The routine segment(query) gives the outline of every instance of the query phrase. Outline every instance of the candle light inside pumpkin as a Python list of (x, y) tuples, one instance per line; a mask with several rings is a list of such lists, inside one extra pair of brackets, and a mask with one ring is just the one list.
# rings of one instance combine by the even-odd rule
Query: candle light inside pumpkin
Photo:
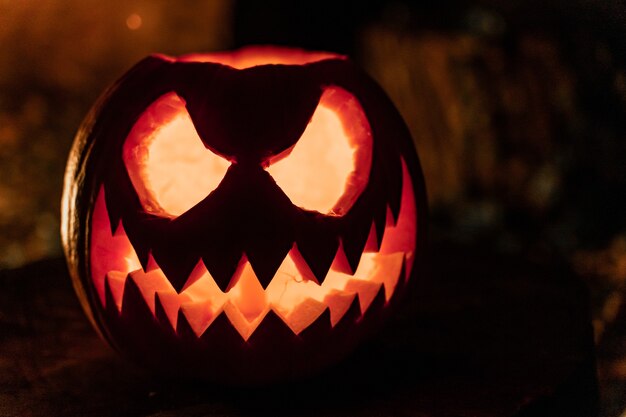
[[(87, 276), (77, 272), (76, 265), (69, 262), (79, 293), (86, 287), (94, 297), (83, 301), (88, 312), (97, 311), (97, 323), (114, 344), (151, 367), (160, 366), (186, 373), (213, 372), (225, 378), (272, 379), (286, 372), (329, 364), (365, 335), (366, 329), (395, 304), (411, 279), (418, 246), (418, 211), (422, 209), (424, 195), (410, 139), (396, 112), (367, 77), (338, 55), (271, 48), (253, 48), (229, 54), (203, 54), (174, 59), (157, 55), (143, 62), (116, 85), (96, 114), (80, 132), (68, 168), (64, 206), (70, 218), (89, 206)], [(97, 184), (93, 206), (78, 205), (74, 202), (88, 184)], [(68, 255), (77, 243), (68, 236), (85, 236), (80, 230), (63, 233)], [(96, 165), (84, 175), (96, 175), (95, 180), (75, 182), (79, 168)], [(305, 363), (294, 363), (296, 349), (315, 359)], [(150, 355), (143, 354), (146, 342), (152, 347)], [(63, 221), (71, 229), (80, 223)], [(110, 160), (95, 159), (103, 152)], [(218, 352), (240, 352), (226, 357)], [(265, 371), (250, 374), (249, 367)], [(180, 363), (192, 360), (192, 367)]]

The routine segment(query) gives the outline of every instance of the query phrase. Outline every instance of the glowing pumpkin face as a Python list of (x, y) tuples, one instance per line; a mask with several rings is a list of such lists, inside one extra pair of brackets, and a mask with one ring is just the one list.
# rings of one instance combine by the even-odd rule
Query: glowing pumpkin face
[(309, 372), (336, 361), (378, 324), (405, 291), (413, 272), (423, 236), (424, 192), (419, 165), (407, 130), (391, 103), (372, 81), (342, 56), (273, 48), (250, 48), (229, 54), (194, 55), (176, 59), (154, 55), (141, 62), (114, 86), (90, 115), (79, 132), (68, 163), (63, 208), (63, 239), (75, 287), (89, 316), (107, 340), (140, 363), (157, 370), (231, 381), (269, 380)]

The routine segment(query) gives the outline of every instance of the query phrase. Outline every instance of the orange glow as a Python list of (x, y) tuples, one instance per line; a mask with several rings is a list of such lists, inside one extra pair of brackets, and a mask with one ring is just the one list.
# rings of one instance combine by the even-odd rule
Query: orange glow
[[(365, 313), (382, 285), (385, 290), (386, 301), (390, 300), (399, 281), (408, 279), (414, 258), (416, 227), (416, 211), (411, 180), (403, 161), (403, 182), (402, 201), (399, 218), (395, 225), (388, 209), (387, 224), (380, 250), (366, 249), (354, 274), (343, 273), (340, 260), (345, 257), (341, 246), (325, 280), (321, 285), (304, 277), (296, 265), (300, 258), (296, 246), (288, 254), (267, 288), (263, 290), (250, 264), (244, 255), (227, 291), (222, 293), (200, 259), (181, 293), (176, 292), (158, 265), (151, 258), (148, 269), (143, 271), (121, 222), (115, 234), (111, 235), (103, 188), (99, 193), (93, 212), (91, 243), (91, 264), (92, 278), (101, 303), (105, 305), (105, 281), (108, 280), (116, 306), (121, 312), (125, 280), (130, 279), (137, 284), (149, 308), (155, 314), (155, 296), (159, 298), (172, 325), (175, 329), (179, 310), (183, 313), (198, 337), (210, 326), (212, 321), (223, 311), (242, 337), (247, 340), (271, 309), (297, 334), (307, 328), (328, 307), (333, 327), (342, 318), (355, 296), (359, 296), (361, 312)], [(400, 276), (404, 265), (406, 274)]]
[[(271, 160), (267, 169), (277, 183), (295, 205), (305, 209), (327, 214), (341, 215), (350, 209), (368, 182), (371, 163), (372, 141), (369, 124), (358, 101), (348, 91), (332, 86), (326, 89), (310, 122), (295, 146)], [(174, 93), (169, 93), (156, 100), (141, 116), (131, 130), (124, 145), (123, 156), (130, 178), (145, 210), (150, 213), (168, 217), (177, 217), (201, 201), (220, 184), (231, 162), (214, 154), (203, 145), (186, 110), (184, 101)]]
[(148, 212), (162, 216), (175, 217), (185, 212), (201, 201), (213, 190), (217, 187), (228, 169), (230, 162), (214, 154), (205, 148), (194, 127), (183, 101), (174, 92), (163, 96), (151, 105), (138, 120), (127, 137), (123, 150), (123, 158), (132, 183), (136, 190), (144, 208)]
[(270, 164), (268, 171), (277, 183), (295, 205), (308, 210), (313, 210), (326, 214), (343, 214), (350, 208), (367, 184), (371, 162), (371, 134), (368, 122), (358, 102), (351, 94), (337, 87), (329, 87), (325, 91), (315, 112), (305, 131), (294, 147), (281, 155), (279, 160)]
[(175, 59), (162, 55), (163, 58), (183, 62), (212, 62), (230, 66), (237, 69), (243, 69), (255, 66), (273, 64), (300, 65), (320, 61), (326, 59), (345, 59), (345, 56), (334, 53), (326, 52), (313, 52), (291, 48), (284, 48), (272, 46), (253, 46), (240, 49), (236, 51), (195, 54), (184, 55)]
[[(220, 289), (200, 258), (179, 294), (151, 255), (144, 271), (121, 223), (112, 235), (102, 187), (93, 210), (90, 256), (92, 277), (100, 302), (106, 305), (105, 288), (107, 282), (118, 311), (123, 311), (124, 285), (129, 278), (136, 284), (152, 313), (156, 315), (156, 297), (175, 330), (180, 311), (199, 337), (223, 311), (243, 339), (247, 340), (271, 310), (283, 320), (296, 335), (302, 332), (328, 308), (332, 326), (339, 322), (358, 295), (362, 315), (366, 312), (382, 287), (387, 301), (391, 299), (399, 282), (408, 279), (413, 264), (416, 234), (416, 208), (410, 175), (403, 161), (403, 186), (400, 213), (396, 223), (389, 208), (382, 244), (377, 248), (375, 224), (371, 225), (369, 238), (356, 271), (350, 272), (341, 241), (326, 279), (319, 285), (295, 243), (265, 290), (244, 253), (226, 291)], [(358, 101), (350, 92), (335, 86), (327, 86), (313, 115), (302, 136), (293, 147), (267, 161), (267, 170), (295, 206), (339, 217), (348, 211), (368, 184), (372, 159), (372, 136), (369, 123)], [(175, 217), (190, 209), (218, 187), (231, 163), (205, 148), (186, 110), (184, 101), (174, 93), (168, 93), (158, 99), (144, 111), (131, 130), (123, 146), (123, 159), (131, 181), (146, 212), (166, 217)], [(254, 48), (226, 54), (206, 54), (181, 57), (181, 61), (213, 61), (240, 68), (264, 64), (302, 64), (341, 56), (325, 53), (308, 53), (278, 48)]]
[(136, 13), (132, 13), (127, 17), (126, 22), (127, 27), (131, 30), (135, 30), (139, 29), (142, 25), (142, 20), (141, 16)]

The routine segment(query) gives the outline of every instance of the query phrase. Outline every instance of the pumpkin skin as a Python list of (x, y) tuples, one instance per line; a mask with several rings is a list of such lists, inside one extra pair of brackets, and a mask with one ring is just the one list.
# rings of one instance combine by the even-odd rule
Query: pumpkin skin
[[(79, 129), (68, 160), (62, 208), (62, 239), (73, 283), (84, 310), (98, 332), (119, 352), (154, 372), (197, 377), (224, 383), (256, 383), (293, 378), (319, 371), (341, 359), (381, 325), (414, 286), (424, 248), (426, 213), (425, 189), (419, 162), (409, 132), (398, 112), (377, 84), (343, 56), (274, 47), (253, 47), (230, 53), (194, 55), (178, 58), (154, 55), (138, 63), (100, 98)], [(334, 185), (333, 197), (321, 203), (308, 195)], [(344, 150), (322, 156), (330, 148)], [(204, 166), (190, 160), (209, 160)]]

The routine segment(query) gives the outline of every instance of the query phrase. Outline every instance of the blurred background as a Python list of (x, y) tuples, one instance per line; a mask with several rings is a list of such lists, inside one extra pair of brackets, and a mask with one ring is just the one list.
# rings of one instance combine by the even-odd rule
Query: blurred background
[(104, 2), (93, 0), (0, 0), (0, 268), (16, 268), (39, 259), (62, 256), (59, 234), (59, 204), (65, 160), (77, 127), (99, 93), (142, 57), (155, 51), (173, 55), (227, 49), (249, 44), (271, 43), (347, 53), (383, 85), (408, 123), (420, 155), (426, 179), (431, 210), (432, 241), (482, 246), (496, 253), (512, 254), (539, 263), (557, 263), (575, 271), (590, 289), (597, 352), (603, 416), (626, 417), (626, 149), (626, 5), (619, 1), (461, 1), (420, 2), (371, 0), (367, 2), (248, 0), (177, 1), (137, 0)]

